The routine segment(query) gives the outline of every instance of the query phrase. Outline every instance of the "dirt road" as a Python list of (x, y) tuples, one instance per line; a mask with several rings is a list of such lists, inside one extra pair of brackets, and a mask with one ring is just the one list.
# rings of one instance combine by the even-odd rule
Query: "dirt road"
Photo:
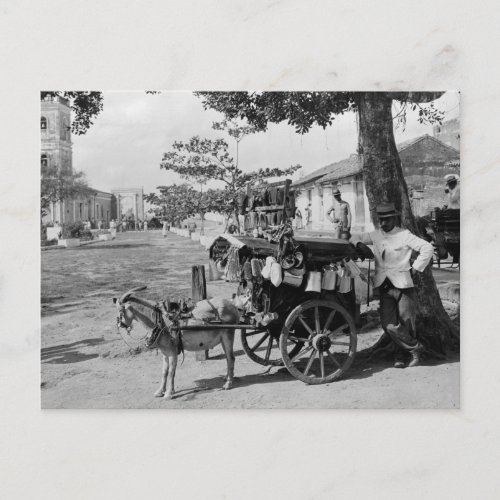
[[(361, 357), (357, 358), (346, 379), (320, 386), (308, 386), (290, 376), (285, 368), (275, 368), (265, 375), (265, 367), (251, 361), (242, 351), (238, 334), (235, 341), (236, 359), (234, 388), (228, 392), (220, 390), (227, 365), (220, 346), (211, 351), (209, 361), (197, 362), (192, 353), (187, 353), (184, 363), (178, 367), (176, 379), (177, 397), (169, 401), (152, 397), (160, 379), (161, 357), (154, 351), (144, 351), (134, 355), (118, 334), (115, 325), (116, 312), (111, 299), (132, 287), (145, 284), (149, 287), (143, 295), (153, 300), (172, 295), (190, 296), (191, 265), (207, 262), (207, 253), (199, 244), (170, 233), (165, 240), (159, 231), (121, 233), (115, 241), (94, 243), (74, 249), (52, 249), (42, 252), (42, 350), (41, 354), (42, 408), (459, 408), (459, 360), (439, 364), (429, 362), (414, 368), (394, 369), (390, 361), (368, 361)], [(380, 327), (372, 323), (359, 333), (358, 352), (371, 344), (381, 335)], [(230, 296), (236, 285), (217, 282), (208, 284), (209, 295)], [(140, 338), (145, 332), (134, 330), (134, 338)], [(129, 345), (134, 346), (139, 343), (129, 338)]]

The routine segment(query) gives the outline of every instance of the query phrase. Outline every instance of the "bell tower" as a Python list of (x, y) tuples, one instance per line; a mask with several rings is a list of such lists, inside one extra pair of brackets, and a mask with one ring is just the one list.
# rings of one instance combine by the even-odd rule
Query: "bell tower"
[[(72, 153), (71, 130), (71, 109), (68, 101), (64, 97), (48, 95), (41, 102), (40, 134), (41, 136), (41, 168), (46, 167), (54, 168), (61, 172), (65, 171), (72, 172)], [(50, 217), (52, 221), (66, 222), (67, 217), (65, 204), (64, 201), (53, 204)]]
[(67, 100), (58, 96), (47, 96), (41, 103), (41, 119), (40, 123), (41, 141), (41, 162), (48, 161), (47, 165), (54, 166), (62, 170), (72, 170), (72, 154), (71, 131), (71, 109)]

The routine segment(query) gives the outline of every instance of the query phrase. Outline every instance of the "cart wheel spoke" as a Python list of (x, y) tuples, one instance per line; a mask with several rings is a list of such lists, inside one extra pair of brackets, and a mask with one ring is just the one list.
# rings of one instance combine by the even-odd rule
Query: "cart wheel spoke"
[(251, 349), (251, 351), (255, 352), (269, 336), (269, 334), (267, 331), (266, 333)]
[(334, 336), (339, 334), (339, 333), (343, 332), (344, 329), (349, 327), (350, 326), (346, 323), (345, 323), (338, 327), (334, 330), (328, 333), (328, 337), (330, 337), (330, 339)]
[(320, 322), (319, 309), (318, 307), (315, 307), (315, 334), (320, 334), (321, 332)]
[(323, 334), (326, 334), (334, 317), (336, 313), (336, 311), (335, 309), (331, 311), (328, 317), (323, 330), (322, 331)]
[(314, 337), (315, 333), (313, 331), (301, 316), (299, 316), (299, 320), (308, 333), (309, 333), (310, 337)]
[(341, 368), (341, 366), (340, 364), (331, 352), (327, 351), (326, 351), (328, 356), (338, 368)]
[(325, 378), (325, 369), (323, 352), (318, 352), (319, 359), (320, 363), (321, 377), (324, 378)]
[(270, 357), (272, 348), (273, 341), (273, 337), (271, 336), (269, 336), (269, 340), (266, 351), (265, 360), (267, 362), (269, 362)]
[(350, 343), (348, 342), (339, 341), (335, 340), (333, 340), (331, 341), (332, 345), (337, 345), (350, 346)]
[(302, 343), (308, 340), (308, 339), (301, 338), (289, 335), (288, 338), (290, 340), (296, 343)]
[(292, 358), (290, 359), (294, 362), (298, 361), (301, 358), (308, 352), (313, 349), (312, 346), (307, 346), (306, 348), (298, 353)]
[(313, 350), (309, 359), (306, 367), (304, 371), (304, 374), (306, 377), (313, 363), (315, 356), (316, 352), (317, 351)]

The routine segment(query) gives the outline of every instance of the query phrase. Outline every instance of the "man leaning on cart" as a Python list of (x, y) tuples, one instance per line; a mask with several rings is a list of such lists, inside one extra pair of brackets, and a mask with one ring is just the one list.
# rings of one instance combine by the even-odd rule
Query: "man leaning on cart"
[[(418, 272), (423, 272), (433, 257), (433, 248), (431, 244), (415, 235), (408, 230), (399, 227), (399, 215), (393, 203), (381, 203), (376, 209), (380, 228), (372, 232), (362, 234), (353, 237), (352, 243), (360, 241), (374, 246), (375, 266), (374, 287), (379, 287), (380, 299), (380, 313), (381, 323), (385, 333), (389, 335), (396, 347), (394, 367), (404, 369), (407, 352), (412, 356), (408, 367), (419, 365), (423, 345), (416, 338), (416, 293), (411, 273)], [(410, 262), (413, 251), (418, 252), (418, 256), (414, 262)]]

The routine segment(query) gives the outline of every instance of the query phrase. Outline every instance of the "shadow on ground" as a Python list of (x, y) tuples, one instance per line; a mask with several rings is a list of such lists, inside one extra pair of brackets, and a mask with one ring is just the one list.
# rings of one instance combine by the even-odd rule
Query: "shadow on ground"
[[(353, 364), (343, 377), (345, 379), (361, 379), (368, 378), (382, 371), (393, 368), (394, 361), (393, 356), (377, 357), (369, 358), (367, 354), (362, 351), (356, 355), (356, 357)], [(454, 355), (448, 359), (440, 360), (433, 358), (427, 358), (423, 356), (419, 366), (436, 366), (457, 363), (460, 361), (458, 355)], [(409, 356), (405, 361), (409, 361)]]
[(105, 342), (103, 338), (92, 338), (76, 342), (44, 348), (41, 351), (41, 359), (42, 363), (60, 364), (64, 364), (80, 362), (99, 357), (97, 353), (88, 354), (80, 352), (78, 348), (90, 347)]

